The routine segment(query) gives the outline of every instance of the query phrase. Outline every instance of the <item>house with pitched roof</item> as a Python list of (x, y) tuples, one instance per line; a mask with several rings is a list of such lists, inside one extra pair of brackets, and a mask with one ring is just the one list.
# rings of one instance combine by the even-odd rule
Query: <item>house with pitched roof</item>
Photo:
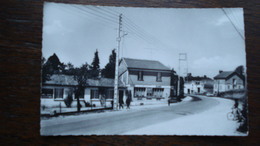
[(133, 58), (122, 58), (119, 63), (119, 80), (126, 86), (128, 91), (130, 91), (133, 96), (133, 101), (138, 100), (167, 100), (170, 95), (171, 87), (170, 83), (171, 77), (170, 78), (171, 72), (171, 70), (160, 62), (155, 60), (131, 59)]
[(220, 69), (218, 76), (217, 74), (214, 78), (214, 90), (213, 90), (215, 94), (222, 92), (223, 92), (236, 89), (244, 89), (244, 79), (241, 75), (234, 71), (221, 71)]
[[(56, 74), (51, 76), (49, 81), (47, 81), (42, 84), (41, 101), (41, 105), (52, 107), (58, 106), (58, 104), (62, 104), (63, 108), (64, 106), (65, 108), (64, 99), (70, 96), (74, 98), (72, 99), (76, 101), (74, 90), (75, 92), (75, 88), (78, 84), (74, 77), (70, 75), (60, 75)], [(100, 106), (100, 100), (101, 98), (105, 98), (107, 103), (110, 104), (113, 99), (114, 93), (114, 79), (104, 78), (101, 78), (97, 79), (88, 79), (87, 82), (87, 86), (84, 91), (79, 97), (82, 106), (83, 104), (84, 106), (84, 102), (95, 104), (96, 106)], [(122, 82), (119, 81), (119, 91), (121, 98), (125, 98), (124, 96), (125, 88), (122, 83)], [(73, 102), (74, 106), (76, 106), (76, 102)]]
[(185, 78), (184, 87), (184, 93), (187, 94), (200, 94), (213, 93), (213, 80), (205, 75), (201, 77), (199, 76), (193, 77), (190, 72)]

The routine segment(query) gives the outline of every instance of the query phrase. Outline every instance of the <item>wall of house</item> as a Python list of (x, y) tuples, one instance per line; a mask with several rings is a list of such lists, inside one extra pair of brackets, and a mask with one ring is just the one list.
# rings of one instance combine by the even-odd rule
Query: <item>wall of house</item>
[(216, 93), (221, 92), (225, 92), (226, 90), (226, 83), (225, 79), (215, 79), (214, 82), (213, 92)]
[(231, 90), (233, 90), (233, 83), (233, 79), (235, 79), (237, 83), (236, 82), (236, 87), (234, 89), (244, 89), (243, 80), (239, 77), (236, 75), (233, 76), (226, 81), (226, 91)]
[[(48, 89), (52, 89), (53, 90), (53, 94), (52, 98), (41, 98), (41, 106), (50, 107), (59, 107), (61, 104), (61, 107), (66, 107), (65, 102), (64, 104), (64, 99), (68, 96), (68, 92), (69, 90), (73, 90), (73, 87), (65, 86), (54, 86), (50, 85), (48, 86), (43, 86), (42, 88)], [(54, 90), (55, 88), (62, 89), (63, 89), (63, 98), (58, 98), (54, 99)], [(74, 107), (78, 106), (77, 105), (75, 97), (75, 95), (73, 92), (73, 101), (71, 106)], [(85, 99), (80, 99), (81, 104), (84, 105), (84, 104), (83, 100)]]
[(119, 72), (119, 76), (120, 75), (126, 71), (127, 71), (127, 67), (124, 61), (125, 60), (121, 61), (118, 68)]
[[(235, 89), (244, 89), (243, 80), (236, 75), (233, 76), (227, 80), (222, 79), (214, 80), (214, 93), (221, 92), (223, 92)], [(233, 88), (233, 79), (235, 79), (237, 83), (235, 88)], [(219, 89), (218, 91), (218, 87), (219, 85)]]
[(129, 84), (128, 77), (128, 71), (125, 71), (124, 74), (123, 72), (119, 78), (124, 85), (125, 85)]
[[(190, 90), (190, 94), (195, 94), (200, 93), (201, 94), (207, 91), (204, 89), (204, 86), (202, 82), (198, 81), (190, 81), (192, 82), (188, 82), (184, 83), (184, 92), (185, 94), (189, 94), (188, 91), (189, 90)], [(201, 82), (198, 84), (196, 84), (196, 82)], [(198, 92), (198, 87), (200, 90), (200, 92)]]
[(137, 74), (133, 74), (129, 73), (129, 83), (131, 83), (135, 85), (149, 85), (164, 86), (170, 86), (170, 76), (162, 76), (162, 81), (158, 82), (160, 81), (156, 81), (156, 75), (147, 75), (144, 73), (143, 77), (143, 81), (139, 81), (138, 79), (138, 75)]

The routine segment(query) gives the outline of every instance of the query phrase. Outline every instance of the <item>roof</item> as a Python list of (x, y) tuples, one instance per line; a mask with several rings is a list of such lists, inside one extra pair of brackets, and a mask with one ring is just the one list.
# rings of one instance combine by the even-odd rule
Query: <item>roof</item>
[(211, 78), (207, 77), (202, 77), (198, 76), (194, 77), (193, 76), (189, 76), (184, 78), (186, 79), (184, 80), (191, 81), (213, 81)]
[(236, 72), (234, 71), (224, 71), (218, 74), (218, 75), (213, 78), (216, 79), (227, 79), (236, 74), (236, 75), (242, 79), (244, 78)]
[(123, 58), (123, 59), (125, 62), (128, 68), (132, 68), (145, 69), (160, 70), (169, 70), (171, 69), (167, 67), (160, 62), (155, 60), (149, 60), (137, 59), (127, 58)]
[(218, 74), (218, 75), (213, 78), (215, 79), (225, 79), (229, 77), (233, 72), (234, 71), (224, 71)]
[[(55, 74), (50, 77), (50, 80), (45, 82), (44, 84), (58, 85), (73, 86), (79, 85), (78, 84), (78, 83), (74, 78), (74, 76), (70, 75), (59, 75)], [(114, 87), (114, 79), (106, 78), (101, 78), (97, 79), (88, 79), (87, 82), (88, 86), (101, 87)], [(119, 80), (119, 87), (123, 87), (123, 83)]]

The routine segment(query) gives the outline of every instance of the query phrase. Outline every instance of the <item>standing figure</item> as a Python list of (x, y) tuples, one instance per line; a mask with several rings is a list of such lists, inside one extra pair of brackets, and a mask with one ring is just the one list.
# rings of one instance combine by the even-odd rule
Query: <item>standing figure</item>
[(131, 91), (126, 92), (128, 93), (127, 96), (126, 102), (127, 106), (127, 109), (130, 109), (130, 105), (132, 100), (131, 93)]
[(120, 97), (119, 95), (119, 109), (121, 109), (122, 108), (123, 110), (123, 103), (124, 105), (123, 97)]

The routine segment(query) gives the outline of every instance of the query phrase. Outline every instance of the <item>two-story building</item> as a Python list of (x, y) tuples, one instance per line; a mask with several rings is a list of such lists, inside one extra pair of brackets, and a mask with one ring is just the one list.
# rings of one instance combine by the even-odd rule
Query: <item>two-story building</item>
[(200, 76), (196, 77), (191, 76), (191, 74), (190, 74), (186, 77), (185, 78), (184, 89), (184, 93), (187, 94), (200, 94), (213, 93), (213, 81), (212, 79), (207, 77), (208, 76), (198, 77)]
[(237, 89), (244, 89), (244, 81), (243, 77), (236, 72), (234, 71), (219, 71), (219, 73), (218, 75), (214, 77), (214, 93), (216, 94), (218, 93), (227, 91)]
[(171, 72), (171, 70), (160, 62), (159, 61), (151, 60), (136, 59), (126, 58), (122, 58), (119, 63), (119, 78), (122, 82), (132, 94), (133, 96), (133, 101), (138, 100), (150, 100), (154, 99), (161, 100), (167, 100), (170, 95), (171, 85), (170, 87), (171, 76), (170, 78)]

